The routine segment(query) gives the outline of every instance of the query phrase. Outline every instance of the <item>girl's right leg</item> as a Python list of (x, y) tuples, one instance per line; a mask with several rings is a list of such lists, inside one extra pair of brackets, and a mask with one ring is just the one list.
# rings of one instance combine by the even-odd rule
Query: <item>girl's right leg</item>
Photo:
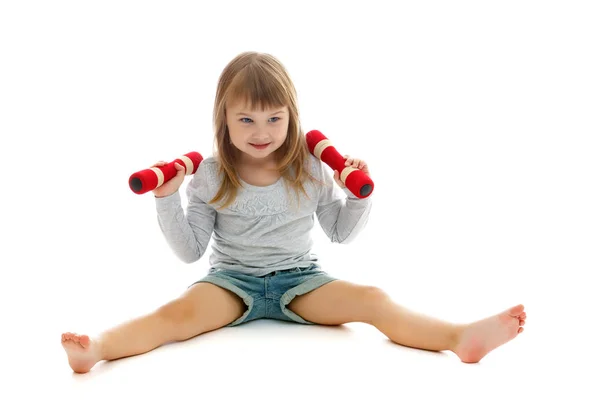
[(86, 335), (67, 333), (62, 334), (62, 344), (67, 354), (70, 366), (76, 373), (86, 373), (100, 360), (111, 360), (144, 353), (154, 349), (163, 344), (174, 341), (183, 341), (203, 333), (223, 327), (241, 317), (247, 308), (242, 299), (232, 292), (207, 282), (201, 282), (192, 286), (180, 297), (162, 306), (148, 314), (123, 323), (101, 333), (98, 337), (93, 339)]

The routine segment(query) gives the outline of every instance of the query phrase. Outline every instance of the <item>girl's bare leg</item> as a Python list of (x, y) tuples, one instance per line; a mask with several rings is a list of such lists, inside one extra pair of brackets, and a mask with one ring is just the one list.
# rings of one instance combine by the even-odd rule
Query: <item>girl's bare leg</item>
[(71, 367), (75, 372), (86, 373), (100, 360), (111, 360), (144, 353), (152, 350), (168, 342), (186, 340), (197, 335), (223, 327), (243, 315), (247, 308), (240, 297), (233, 293), (210, 283), (202, 282), (192, 286), (183, 295), (148, 314), (128, 321), (103, 332), (96, 338), (69, 332), (63, 333), (61, 339)]
[(522, 332), (526, 317), (523, 305), (518, 305), (484, 319), (467, 324), (454, 324), (412, 311), (392, 301), (388, 295), (378, 288), (353, 284), (345, 281), (334, 281), (304, 295), (296, 297), (287, 307), (308, 321), (325, 325), (338, 325), (349, 322), (364, 322), (374, 326), (394, 342), (405, 346), (435, 351), (449, 350), (455, 353), (463, 362), (470, 363), (477, 362), (494, 349), (513, 339)]

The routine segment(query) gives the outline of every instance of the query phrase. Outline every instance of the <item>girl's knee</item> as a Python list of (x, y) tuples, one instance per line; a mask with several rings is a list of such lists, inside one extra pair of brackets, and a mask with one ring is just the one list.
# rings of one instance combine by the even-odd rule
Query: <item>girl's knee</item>
[(156, 314), (165, 322), (174, 326), (179, 326), (187, 324), (195, 318), (195, 310), (194, 306), (184, 299), (176, 299), (160, 307), (156, 310)]
[(373, 286), (363, 286), (361, 289), (361, 296), (363, 300), (366, 304), (375, 305), (381, 304), (381, 303), (389, 301), (390, 297), (383, 289)]

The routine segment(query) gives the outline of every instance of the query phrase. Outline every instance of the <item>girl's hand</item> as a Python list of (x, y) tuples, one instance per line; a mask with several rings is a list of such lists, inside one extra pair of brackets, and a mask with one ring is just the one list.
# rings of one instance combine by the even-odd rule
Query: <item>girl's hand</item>
[[(185, 178), (185, 167), (181, 166), (179, 163), (175, 162), (174, 165), (177, 171), (176, 175), (172, 179), (155, 189), (153, 191), (154, 196), (158, 198), (162, 197), (166, 197), (171, 195), (178, 191)], [(167, 162), (163, 161), (159, 161), (150, 167), (159, 167), (168, 164)]]
[[(363, 172), (368, 176), (370, 176), (368, 166), (365, 161), (345, 155), (344, 158), (346, 159), (345, 166), (348, 167), (348, 166), (359, 169)], [(338, 185), (342, 188), (346, 187), (340, 179), (339, 175), (340, 175), (337, 169), (334, 173), (334, 179)]]

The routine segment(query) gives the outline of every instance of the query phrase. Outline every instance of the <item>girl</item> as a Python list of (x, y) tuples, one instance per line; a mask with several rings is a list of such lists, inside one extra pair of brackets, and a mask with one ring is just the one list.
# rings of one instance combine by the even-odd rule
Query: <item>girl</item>
[[(181, 296), (150, 313), (109, 329), (94, 338), (74, 333), (63, 333), (61, 339), (71, 367), (77, 373), (87, 373), (97, 362), (145, 353), (171, 341), (182, 341), (225, 326), (233, 326), (260, 318), (272, 318), (306, 324), (338, 325), (350, 322), (370, 323), (397, 344), (436, 351), (451, 350), (464, 362), (477, 362), (492, 350), (514, 338), (522, 331), (526, 316), (522, 304), (471, 324), (453, 324), (413, 312), (395, 303), (379, 288), (354, 284), (336, 279), (322, 270), (317, 257), (311, 253), (312, 241), (310, 235), (315, 215), (331, 242), (349, 243), (366, 225), (371, 205), (370, 197), (359, 200), (340, 181), (337, 171), (330, 177), (324, 163), (310, 154), (300, 125), (295, 87), (283, 65), (271, 55), (247, 51), (237, 56), (226, 66), (219, 79), (214, 106), (214, 122), (216, 155), (203, 160), (187, 187), (188, 203), (186, 213), (182, 208), (179, 189), (184, 179), (184, 169), (176, 163), (178, 175), (154, 191), (159, 225), (170, 247), (181, 260), (191, 263), (203, 256), (212, 237), (213, 241), (208, 274), (190, 287)], [(368, 166), (363, 160), (346, 156), (346, 164), (369, 174)], [(342, 189), (343, 197), (333, 181)]]

